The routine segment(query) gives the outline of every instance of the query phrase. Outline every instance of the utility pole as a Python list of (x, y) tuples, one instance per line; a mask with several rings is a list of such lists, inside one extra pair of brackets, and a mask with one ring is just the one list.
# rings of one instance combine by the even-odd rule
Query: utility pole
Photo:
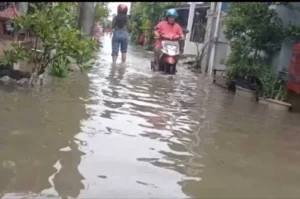
[(208, 69), (208, 73), (211, 77), (212, 76), (215, 62), (216, 50), (216, 46), (217, 44), (219, 31), (220, 25), (221, 12), (222, 2), (217, 2), (216, 5), (216, 9), (215, 11), (217, 16), (216, 17), (216, 23), (213, 35), (213, 39), (214, 41), (212, 45), (210, 57), (209, 62)]
[[(187, 30), (189, 31), (185, 36), (185, 42), (183, 52), (188, 52), (189, 50), (188, 51), (190, 44), (191, 46), (191, 40), (193, 29), (193, 24), (195, 12), (196, 4), (196, 2), (190, 2), (188, 19)], [(192, 45), (194, 45), (193, 43)]]

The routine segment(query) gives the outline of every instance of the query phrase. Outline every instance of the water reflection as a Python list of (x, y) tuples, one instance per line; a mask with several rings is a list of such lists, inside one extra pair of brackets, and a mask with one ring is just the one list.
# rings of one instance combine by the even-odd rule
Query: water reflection
[[(82, 154), (78, 149), (78, 145), (73, 143), (73, 137), (79, 130), (79, 121), (86, 116), (84, 105), (80, 102), (79, 97), (84, 97), (87, 89), (82, 83), (86, 82), (86, 76), (80, 75), (71, 79), (55, 83), (39, 90), (21, 89), (17, 87), (11, 87), (9, 92), (4, 92), (0, 100), (2, 105), (1, 118), (3, 124), (1, 127), (1, 149), (0, 161), (2, 164), (0, 171), (0, 186), (1, 194), (4, 198), (21, 197), (33, 193), (47, 195), (55, 195), (77, 197), (83, 186), (79, 172), (77, 168)], [(63, 152), (59, 149), (70, 146), (72, 150)], [(59, 171), (54, 167), (58, 161), (62, 165)], [(52, 181), (50, 178), (56, 171), (57, 173)], [(74, 80), (78, 78), (82, 79), (80, 83)], [(70, 84), (75, 86), (70, 88)], [(69, 185), (66, 188), (65, 184)]]

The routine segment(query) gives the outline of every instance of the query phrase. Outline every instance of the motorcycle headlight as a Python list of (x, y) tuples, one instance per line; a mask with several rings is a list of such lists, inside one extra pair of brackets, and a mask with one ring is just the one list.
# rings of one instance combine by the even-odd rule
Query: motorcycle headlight
[(172, 45), (166, 45), (166, 48), (171, 50), (175, 50), (177, 47), (178, 46)]

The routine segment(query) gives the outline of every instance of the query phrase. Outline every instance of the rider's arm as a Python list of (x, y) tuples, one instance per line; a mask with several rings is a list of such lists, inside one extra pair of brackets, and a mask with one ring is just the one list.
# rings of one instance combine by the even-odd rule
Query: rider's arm
[(179, 24), (177, 24), (177, 33), (182, 39), (184, 36), (183, 31)]
[(161, 28), (162, 26), (162, 22), (159, 22), (156, 27), (158, 28), (154, 31), (154, 35), (157, 37), (161, 36), (160, 35)]

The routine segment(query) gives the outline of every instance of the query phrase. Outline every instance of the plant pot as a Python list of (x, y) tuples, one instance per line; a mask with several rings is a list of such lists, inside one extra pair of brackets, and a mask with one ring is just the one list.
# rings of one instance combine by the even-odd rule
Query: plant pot
[(263, 104), (268, 105), (268, 107), (275, 109), (288, 111), (289, 110), (291, 109), (292, 105), (289, 103), (287, 103), (282, 101), (271, 99), (269, 99), (259, 98), (259, 103)]
[(214, 83), (219, 86), (223, 88), (228, 89), (227, 82), (227, 78), (223, 76), (215, 76), (214, 79)]
[(289, 102), (292, 106), (292, 111), (295, 112), (300, 112), (300, 95), (292, 91), (288, 90), (287, 97), (288, 104)]
[(236, 87), (236, 95), (239, 96), (240, 96), (248, 98), (254, 99), (256, 98), (256, 94), (255, 91), (247, 89), (237, 86)]

